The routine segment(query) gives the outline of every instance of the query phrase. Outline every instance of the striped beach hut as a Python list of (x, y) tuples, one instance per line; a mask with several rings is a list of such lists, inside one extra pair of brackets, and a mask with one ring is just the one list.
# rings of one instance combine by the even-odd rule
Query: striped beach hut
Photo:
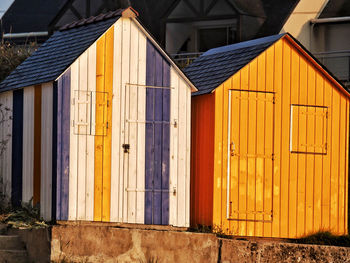
[(336, 234), (346, 234), (348, 230), (348, 179), (349, 145), (349, 93), (339, 81), (324, 67), (296, 40), (290, 34), (280, 34), (209, 50), (191, 64), (185, 71), (199, 91), (194, 94), (192, 100), (192, 148), (191, 171), (191, 224), (210, 225), (226, 233), (235, 235), (286, 238), (294, 238), (324, 230), (330, 231)]
[(189, 226), (190, 150), (190, 126), (191, 92), (197, 90), (137, 20), (137, 11), (127, 8), (83, 20), (64, 26), (13, 72), (0, 85), (0, 101), (9, 116), (8, 121), (1, 122), (1, 139), (7, 142), (0, 159), (3, 191), (16, 206), (23, 202), (32, 202), (39, 205), (42, 217), (47, 220), (77, 220)]

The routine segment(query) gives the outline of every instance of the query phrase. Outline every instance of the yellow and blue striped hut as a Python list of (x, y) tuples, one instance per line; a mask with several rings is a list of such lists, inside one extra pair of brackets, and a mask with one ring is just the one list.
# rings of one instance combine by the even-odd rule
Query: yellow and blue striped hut
[(40, 206), (41, 215), (44, 219), (100, 221), (185, 226), (189, 226), (190, 135), (191, 92), (197, 90), (137, 20), (137, 12), (130, 7), (83, 20), (64, 26), (0, 84), (0, 101), (11, 118), (1, 123), (1, 139), (8, 140), (0, 159), (3, 192), (9, 197), (14, 205), (32, 201)]

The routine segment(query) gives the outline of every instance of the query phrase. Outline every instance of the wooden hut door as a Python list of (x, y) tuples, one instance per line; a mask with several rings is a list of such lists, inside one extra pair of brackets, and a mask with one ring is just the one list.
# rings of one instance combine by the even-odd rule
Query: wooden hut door
[(227, 189), (227, 218), (232, 220), (255, 221), (272, 221), (273, 174), (273, 161), (274, 157), (273, 150), (274, 128), (274, 93), (266, 92), (235, 90), (229, 90), (229, 97), (228, 128), (228, 145), (227, 182), (229, 187)]

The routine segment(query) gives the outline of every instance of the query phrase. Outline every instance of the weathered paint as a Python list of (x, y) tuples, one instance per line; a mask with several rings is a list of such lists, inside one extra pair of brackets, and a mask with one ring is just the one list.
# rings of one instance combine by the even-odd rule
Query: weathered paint
[[(213, 207), (213, 226), (233, 235), (295, 238), (322, 230), (328, 230), (336, 234), (347, 234), (348, 203), (347, 196), (348, 169), (349, 105), (348, 98), (335, 81), (320, 67), (290, 37), (285, 36), (274, 44), (246, 66), (222, 84), (214, 91), (215, 101), (214, 165), (213, 180), (214, 184)], [(316, 110), (314, 106), (323, 107), (322, 111)], [(192, 124), (198, 125), (195, 119)]]
[(12, 187), (11, 194), (11, 200), (13, 206), (20, 206), (22, 199), (22, 172), (23, 142), (23, 89), (13, 91), (13, 111), (12, 142), (12, 168), (11, 189)]
[(191, 226), (202, 225), (208, 226), (212, 224), (213, 216), (213, 180), (214, 164), (212, 160), (214, 159), (214, 127), (213, 123), (215, 123), (215, 95), (211, 94), (193, 97), (191, 106), (192, 126), (191, 134), (192, 138), (191, 149), (191, 198)]
[(71, 72), (69, 68), (58, 80), (57, 89), (57, 159), (57, 192), (56, 215), (57, 220), (68, 220), (69, 187), (69, 153), (70, 115), (70, 96)]
[(57, 123), (58, 95), (58, 84), (56, 80), (54, 83), (53, 81), (53, 95), (52, 108), (53, 106), (52, 113), (52, 187), (51, 200), (52, 198), (51, 207), (51, 219), (56, 219), (56, 215), (57, 193), (57, 141), (58, 138), (57, 133), (58, 135), (57, 127)]

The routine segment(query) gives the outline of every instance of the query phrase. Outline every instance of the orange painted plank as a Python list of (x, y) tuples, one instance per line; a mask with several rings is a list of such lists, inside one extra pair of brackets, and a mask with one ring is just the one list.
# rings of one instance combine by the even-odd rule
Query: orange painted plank
[(111, 188), (111, 152), (112, 130), (112, 109), (113, 87), (113, 57), (114, 35), (114, 25), (106, 32), (105, 45), (105, 51), (104, 82), (104, 90), (107, 94), (107, 104), (105, 108), (106, 124), (107, 124), (106, 131), (106, 136), (103, 137), (103, 183), (102, 216), (102, 221), (108, 222), (110, 219), (110, 210)]
[(37, 85), (35, 86), (34, 97), (34, 165), (33, 170), (34, 168), (33, 177), (33, 205), (36, 205), (39, 201), (40, 203), (40, 195), (41, 189), (40, 191), (41, 179), (41, 112), (42, 94), (41, 85)]

